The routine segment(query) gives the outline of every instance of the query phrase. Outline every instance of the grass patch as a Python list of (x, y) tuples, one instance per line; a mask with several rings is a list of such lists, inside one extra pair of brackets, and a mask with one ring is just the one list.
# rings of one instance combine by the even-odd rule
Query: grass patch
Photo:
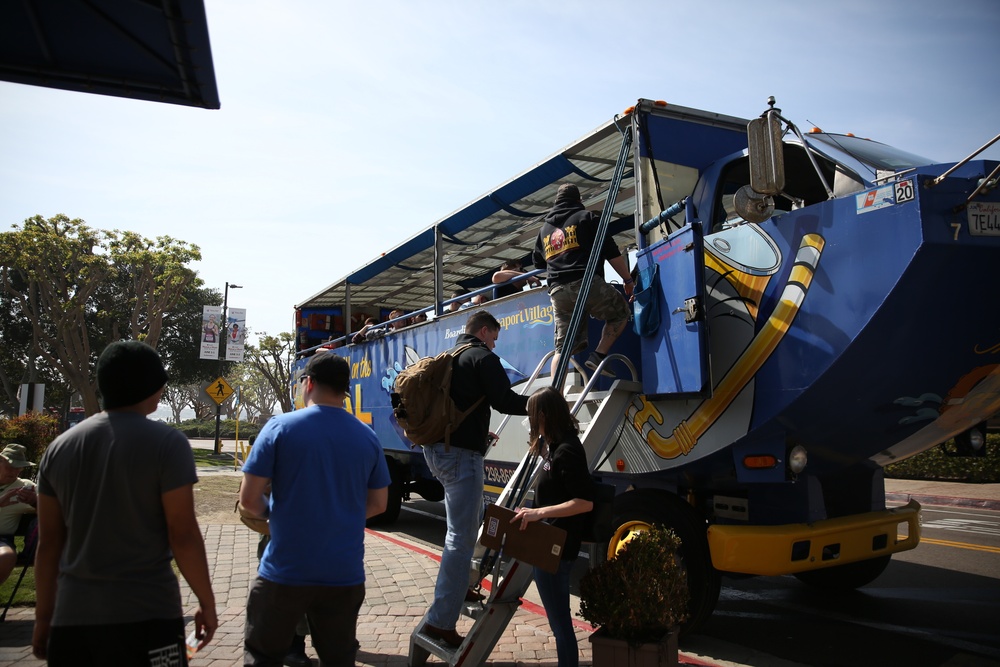
[(196, 513), (200, 524), (209, 523), (239, 523), (238, 516), (235, 512), (235, 507), (242, 475), (203, 475), (194, 486), (194, 498)]
[[(29, 567), (26, 572), (23, 580), (12, 603), (12, 607), (27, 605), (34, 606), (35, 602), (35, 586), (34, 567)], [(12, 571), (10, 576), (0, 587), (0, 603), (5, 605), (10, 596), (16, 582), (21, 572), (21, 566), (16, 566)], [(23, 537), (18, 536), (14, 538), (18, 553), (23, 549)]]
[(196, 466), (231, 467), (234, 465), (234, 458), (232, 453), (227, 453), (215, 454), (213, 449), (192, 448)]

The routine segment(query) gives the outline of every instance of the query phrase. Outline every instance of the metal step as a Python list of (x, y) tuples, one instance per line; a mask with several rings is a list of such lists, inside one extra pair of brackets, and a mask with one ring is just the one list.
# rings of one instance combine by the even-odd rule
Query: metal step
[[(499, 559), (499, 569), (494, 570), (490, 597), (484, 601), (464, 604), (463, 615), (473, 618), (475, 622), (459, 647), (454, 648), (421, 632), (426, 622), (426, 616), (411, 635), (409, 654), (409, 667), (424, 667), (430, 655), (434, 655), (452, 667), (466, 666), (475, 667), (484, 664), (521, 603), (521, 599), (532, 580), (532, 567), (514, 559), (505, 560), (501, 552), (495, 556)], [(614, 433), (620, 426), (626, 410), (634, 395), (641, 390), (641, 385), (634, 381), (617, 380), (608, 392), (592, 392), (584, 401), (597, 405), (581, 438), (587, 453), (591, 471), (598, 462)], [(526, 454), (498, 499), (498, 503), (511, 508), (526, 498), (532, 489), (541, 462)], [(579, 402), (579, 394), (568, 396), (571, 403)]]
[(463, 608), (464, 615), (471, 616), (477, 620), (464, 638), (461, 646), (454, 648), (421, 632), (427, 618), (422, 619), (417, 630), (411, 634), (408, 665), (412, 667), (423, 667), (430, 655), (434, 655), (452, 667), (463, 665), (478, 666), (485, 662), (520, 605), (522, 597), (531, 582), (531, 567), (512, 559), (503, 568), (502, 579), (494, 583), (491, 595), (485, 602), (466, 604)]

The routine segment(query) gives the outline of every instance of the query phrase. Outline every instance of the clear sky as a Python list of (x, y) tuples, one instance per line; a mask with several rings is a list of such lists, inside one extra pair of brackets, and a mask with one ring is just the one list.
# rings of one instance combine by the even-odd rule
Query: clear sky
[[(958, 161), (1000, 132), (1000, 0), (838, 0), (832, 1), (656, 0), (621, 2), (530, 0), (479, 1), (383, 0), (371, 3), (334, 0), (206, 0), (208, 20), (222, 109), (214, 111), (68, 92), (0, 82), (0, 221), (3, 229), (34, 215), (67, 214), (98, 228), (133, 230), (149, 237), (166, 234), (200, 246), (204, 260), (196, 267), (208, 286), (222, 289), (226, 281), (245, 287), (230, 293), (229, 306), (247, 308), (249, 328), (270, 333), (292, 330), (293, 305), (577, 139), (642, 97), (748, 118), (763, 112), (769, 94), (797, 125), (866, 136), (941, 161)], [(1000, 160), (1000, 144), (985, 155)]]

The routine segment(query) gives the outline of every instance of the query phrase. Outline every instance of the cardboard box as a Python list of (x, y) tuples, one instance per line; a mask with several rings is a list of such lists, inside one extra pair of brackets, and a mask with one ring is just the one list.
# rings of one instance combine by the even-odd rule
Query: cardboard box
[(529, 523), (523, 532), (519, 524), (510, 523), (517, 512), (491, 503), (486, 509), (480, 542), (483, 546), (530, 565), (539, 567), (551, 573), (556, 572), (559, 566), (567, 533), (562, 529), (540, 521)]

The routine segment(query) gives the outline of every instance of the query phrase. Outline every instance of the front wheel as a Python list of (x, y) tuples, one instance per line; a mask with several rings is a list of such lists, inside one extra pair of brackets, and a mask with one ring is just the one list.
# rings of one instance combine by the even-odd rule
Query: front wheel
[(852, 590), (871, 583), (884, 572), (891, 559), (890, 554), (882, 557), (794, 574), (796, 578), (807, 585), (824, 590)]
[(681, 625), (681, 636), (695, 633), (711, 615), (718, 600), (721, 588), (721, 576), (712, 564), (707, 539), (707, 524), (694, 508), (680, 498), (667, 492), (651, 490), (640, 490), (626, 493), (617, 497), (614, 504), (614, 532), (609, 543), (608, 558), (612, 558), (620, 547), (632, 533), (647, 530), (654, 525), (661, 525), (672, 529), (681, 540), (681, 560), (686, 572), (690, 597), (689, 620)]

